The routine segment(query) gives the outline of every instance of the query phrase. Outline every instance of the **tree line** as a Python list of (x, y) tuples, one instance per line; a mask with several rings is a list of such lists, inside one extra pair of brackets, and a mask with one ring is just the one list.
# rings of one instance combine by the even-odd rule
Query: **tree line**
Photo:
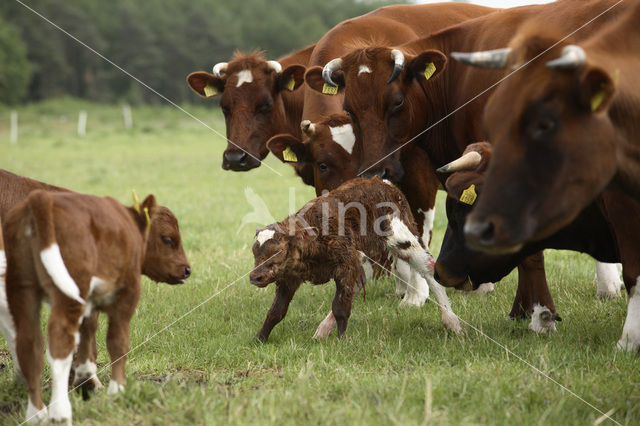
[[(186, 102), (195, 100), (185, 83), (186, 74), (196, 70), (210, 70), (213, 64), (228, 60), (236, 49), (244, 51), (265, 50), (268, 58), (273, 59), (314, 42), (336, 24), (346, 19), (363, 14), (390, 2), (353, 0), (245, 0), (241, 1), (203, 0), (113, 0), (101, 2), (93, 0), (22, 0), (26, 5), (173, 101)], [(64, 95), (102, 102), (156, 103), (161, 100), (110, 64), (15, 0), (0, 2), (0, 103), (11, 104), (34, 101)]]

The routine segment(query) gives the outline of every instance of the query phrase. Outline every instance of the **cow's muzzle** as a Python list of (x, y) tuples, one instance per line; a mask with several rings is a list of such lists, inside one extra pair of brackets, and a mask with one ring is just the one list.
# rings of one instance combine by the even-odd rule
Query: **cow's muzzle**
[(247, 171), (260, 166), (261, 161), (254, 156), (250, 155), (245, 151), (237, 150), (233, 150), (227, 149), (223, 154), (223, 158), (222, 167), (224, 170), (239, 171)]

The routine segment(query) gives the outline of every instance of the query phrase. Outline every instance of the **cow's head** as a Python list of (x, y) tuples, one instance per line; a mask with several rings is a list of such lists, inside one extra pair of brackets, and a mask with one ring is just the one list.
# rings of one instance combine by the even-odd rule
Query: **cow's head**
[(204, 97), (211, 98), (219, 97), (220, 106), (225, 116), (227, 139), (228, 144), (223, 156), (222, 168), (226, 170), (245, 171), (258, 167), (269, 151), (266, 147), (266, 141), (277, 132), (277, 128), (285, 119), (285, 112), (280, 93), (284, 91), (293, 91), (302, 85), (305, 67), (298, 65), (292, 65), (283, 70), (281, 65), (275, 61), (267, 61), (260, 52), (247, 55), (237, 52), (229, 63), (219, 63), (213, 67), (213, 74), (203, 71), (191, 73), (187, 78), (188, 84), (195, 92)]
[(305, 81), (310, 88), (330, 96), (340, 92), (344, 93), (344, 109), (349, 115), (362, 145), (359, 172), (363, 177), (378, 176), (399, 183), (404, 173), (400, 160), (399, 148), (425, 129), (428, 118), (424, 105), (426, 99), (422, 85), (429, 83), (439, 75), (446, 63), (446, 57), (439, 51), (427, 51), (414, 56), (395, 49), (383, 47), (357, 49), (346, 56), (329, 61), (324, 68), (317, 67), (309, 68), (305, 74)]
[(264, 287), (273, 282), (293, 275), (305, 269), (304, 256), (312, 256), (316, 241), (316, 230), (301, 227), (292, 216), (282, 222), (270, 225), (265, 228), (256, 228), (256, 240), (252, 248), (254, 256), (254, 268), (250, 274), (250, 283), (258, 287)]
[(181, 284), (190, 276), (191, 270), (183, 247), (177, 219), (169, 209), (163, 206), (157, 205), (154, 195), (148, 195), (141, 204), (132, 208), (138, 216), (140, 225), (148, 230), (145, 254), (142, 267), (142, 273), (154, 281), (172, 284)]
[(343, 114), (335, 114), (317, 123), (312, 123), (306, 120), (301, 123), (302, 132), (308, 139), (303, 141), (290, 134), (276, 135), (268, 141), (267, 146), (272, 153), (283, 162), (304, 165), (313, 171), (313, 184), (319, 197), (325, 190), (329, 191), (336, 188), (346, 181), (357, 176), (359, 161), (355, 134), (350, 118)]
[(514, 66), (536, 59), (504, 81), (493, 94), (486, 106), (484, 120), (488, 135), (494, 147), (493, 159), (487, 171), (484, 194), (467, 220), (465, 230), (468, 243), (477, 249), (501, 253), (517, 251), (525, 242), (545, 238), (572, 221), (606, 186), (616, 171), (615, 135), (608, 111), (615, 92), (615, 70), (608, 70), (605, 63), (590, 62), (584, 49), (574, 45), (553, 47), (556, 41), (534, 37), (526, 40), (516, 50), (506, 51), (502, 64)]

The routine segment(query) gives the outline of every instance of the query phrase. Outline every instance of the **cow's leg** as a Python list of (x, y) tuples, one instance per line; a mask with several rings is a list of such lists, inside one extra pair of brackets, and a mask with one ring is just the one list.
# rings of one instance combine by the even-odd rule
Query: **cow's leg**
[[(427, 281), (414, 270), (411, 267), (408, 263), (401, 259), (397, 258), (395, 262), (397, 275), (395, 281), (404, 283), (405, 293), (399, 305), (421, 306), (425, 303), (429, 296), (429, 287)], [(398, 284), (397, 284), (396, 289), (398, 289)]]
[(629, 297), (627, 314), (624, 325), (622, 335), (617, 344), (617, 349), (620, 350), (632, 352), (637, 352), (640, 348), (640, 286), (638, 286), (638, 282), (640, 282), (640, 276), (632, 283), (628, 286), (626, 276), (625, 278), (625, 284), (628, 288)]
[(350, 316), (355, 290), (355, 281), (352, 277), (344, 276), (344, 277), (335, 277), (336, 291), (332, 304), (332, 311), (337, 324), (338, 334), (338, 338), (342, 337), (346, 331), (348, 320)]
[(412, 234), (407, 225), (403, 223), (401, 219), (394, 217), (390, 223), (390, 235), (386, 237), (386, 243), (388, 248), (397, 256), (408, 262), (427, 282), (431, 291), (434, 294), (442, 312), (442, 320), (446, 327), (457, 333), (462, 331), (458, 318), (452, 310), (449, 299), (444, 288), (433, 277), (433, 273), (435, 261), (432, 255), (421, 246), (416, 236)]
[(10, 352), (13, 360), (14, 370), (18, 381), (24, 381), (24, 377), (20, 369), (16, 351), (16, 330), (14, 322), (9, 311), (9, 307), (6, 292), (5, 276), (6, 270), (6, 263), (4, 251), (0, 249), (0, 332), (4, 337)]
[(47, 358), (50, 364), (52, 380), (52, 394), (49, 406), (49, 421), (71, 424), (72, 412), (71, 405), (68, 394), (69, 375), (71, 370), (73, 354), (79, 340), (79, 322), (84, 311), (84, 305), (67, 298), (58, 293), (53, 295), (51, 314), (48, 323), (48, 345)]
[(83, 399), (89, 399), (89, 393), (96, 389), (102, 389), (103, 387), (97, 376), (97, 367), (96, 365), (97, 353), (95, 345), (95, 336), (98, 324), (98, 317), (99, 313), (95, 308), (90, 311), (85, 312), (80, 328), (80, 340), (74, 364), (74, 368), (75, 372), (73, 384), (74, 388), (80, 386), (82, 390)]
[(620, 277), (620, 272), (621, 265), (614, 263), (607, 263), (596, 261), (597, 297), (602, 299), (611, 298), (615, 298), (620, 296), (620, 290), (623, 285), (623, 283)]
[(276, 294), (271, 307), (268, 312), (262, 327), (255, 337), (262, 342), (266, 342), (273, 328), (285, 317), (290, 303), (295, 293), (301, 284), (301, 282), (292, 281), (276, 282)]
[(410, 280), (410, 267), (407, 263), (394, 256), (392, 264), (392, 269), (395, 280), (396, 285), (395, 290), (396, 295), (404, 298), (407, 292), (407, 286)]

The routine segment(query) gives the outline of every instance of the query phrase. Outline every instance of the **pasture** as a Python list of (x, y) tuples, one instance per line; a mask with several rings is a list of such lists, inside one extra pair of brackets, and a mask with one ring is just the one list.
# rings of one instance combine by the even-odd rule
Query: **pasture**
[[(179, 218), (184, 243), (194, 274), (182, 287), (155, 283), (144, 277), (142, 298), (131, 325), (131, 351), (127, 363), (126, 393), (111, 397), (101, 390), (87, 403), (76, 392), (71, 396), (75, 424), (583, 424), (605, 421), (601, 414), (525, 364), (521, 358), (622, 424), (637, 424), (640, 420), (640, 364), (636, 356), (614, 351), (626, 315), (626, 295), (616, 300), (599, 300), (595, 298), (594, 264), (590, 257), (570, 252), (546, 251), (549, 284), (563, 322), (553, 336), (537, 336), (527, 329), (528, 322), (506, 320), (516, 288), (516, 272), (499, 283), (494, 293), (479, 297), (449, 290), (453, 309), (466, 324), (461, 338), (444, 330), (436, 304), (429, 302), (421, 308), (399, 307), (392, 279), (382, 278), (368, 283), (366, 301), (358, 296), (353, 308), (346, 339), (312, 340), (313, 331), (329, 311), (335, 287), (304, 285), (296, 295), (285, 319), (275, 328), (268, 343), (260, 344), (253, 340), (273, 299), (274, 286), (259, 290), (249, 284), (248, 275), (253, 265), (252, 246), (256, 223), (240, 227), (243, 217), (252, 210), (243, 193), (249, 187), (262, 197), (276, 221), (287, 215), (293, 190), (295, 211), (314, 195), (313, 189), (304, 186), (288, 167), (271, 156), (265, 162), (282, 176), (264, 166), (246, 173), (224, 172), (220, 167), (223, 139), (170, 105), (133, 108), (134, 128), (124, 129), (120, 107), (96, 105), (65, 99), (20, 107), (20, 136), (16, 146), (9, 143), (9, 109), (0, 110), (0, 167), (53, 184), (96, 195), (110, 195), (129, 205), (133, 187), (141, 197), (151, 192)], [(11, 360), (3, 340), (0, 344), (0, 423), (13, 424), (23, 422), (27, 399), (26, 389), (14, 383)], [(188, 110), (224, 135), (224, 122), (219, 109), (188, 106)], [(437, 255), (446, 225), (443, 192), (438, 196), (432, 252)], [(103, 317), (98, 335), (98, 376), (105, 385), (109, 376)], [(80, 109), (88, 110), (87, 136), (76, 136), (76, 120)], [(44, 399), (49, 399), (48, 368), (45, 362)]]

